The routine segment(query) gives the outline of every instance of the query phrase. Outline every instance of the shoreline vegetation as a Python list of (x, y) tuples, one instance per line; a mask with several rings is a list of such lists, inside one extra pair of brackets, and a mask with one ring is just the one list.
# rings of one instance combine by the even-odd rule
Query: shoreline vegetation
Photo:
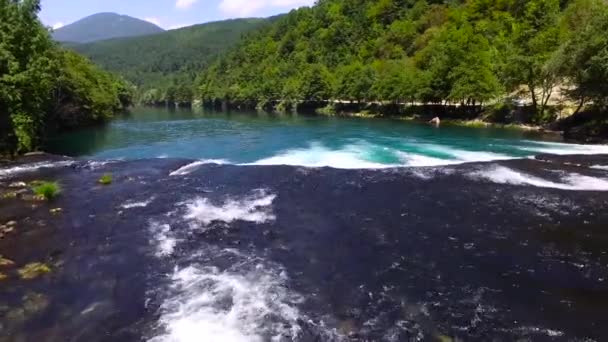
[[(38, 150), (49, 137), (61, 131), (106, 122), (135, 102), (146, 105), (201, 106), (217, 109), (253, 109), (284, 112), (297, 111), (332, 115), (440, 118), (443, 122), (476, 127), (499, 126), (564, 132), (564, 139), (590, 143), (604, 142), (608, 137), (608, 22), (608, 4), (602, 0), (545, 0), (488, 2), (483, 0), (459, 1), (411, 0), (321, 0), (311, 7), (304, 7), (241, 30), (243, 34), (235, 45), (212, 57), (202, 55), (200, 63), (193, 63), (198, 57), (189, 55), (171, 65), (178, 67), (186, 65), (192, 83), (177, 81), (169, 72), (164, 82), (139, 84), (127, 70), (113, 70), (116, 75), (102, 69), (83, 57), (52, 41), (49, 28), (43, 26), (37, 15), (40, 10), (40, 0), (0, 1), (0, 39), (5, 43), (0, 48), (0, 155), (13, 155)], [(137, 43), (124, 58), (136, 60), (143, 54)], [(227, 32), (209, 36), (210, 41), (225, 38)], [(229, 21), (221, 25), (229, 27), (238, 23)]]
[(200, 72), (190, 90), (175, 84), (165, 88), (151, 89), (139, 95), (140, 102), (148, 105), (203, 106), (220, 110), (233, 109), (251, 109), (285, 112), (291, 111), (314, 112), (327, 115), (411, 117), (416, 116), (453, 120), (459, 124), (479, 127), (496, 126), (564, 132), (564, 138), (590, 143), (604, 142), (608, 137), (608, 39), (608, 4), (600, 0), (547, 0), (490, 2), (479, 0), (450, 2), (427, 0), (323, 0), (310, 7), (299, 8), (244, 36), (240, 42)]
[(7, 1), (0, 0), (0, 73), (0, 156), (13, 156), (40, 149), (48, 137), (58, 132), (107, 121), (131, 105), (134, 92), (132, 85), (123, 79), (101, 69), (84, 57), (61, 47), (51, 39), (49, 29), (43, 26), (38, 17), (40, 6), (40, 0)]
[[(332, 102), (335, 106), (321, 109), (322, 114), (345, 113), (361, 116), (377, 114), (396, 116), (427, 115), (426, 109), (434, 110), (433, 117), (468, 121), (474, 119), (505, 125), (511, 124), (537, 126), (552, 130), (570, 131), (576, 127), (576, 134), (565, 134), (584, 140), (598, 141), (608, 136), (608, 84), (608, 4), (601, 0), (546, 0), (489, 2), (480, 0), (446, 2), (429, 0), (324, 0), (311, 7), (295, 10), (247, 36), (235, 47), (202, 72), (195, 84), (197, 96), (207, 106), (218, 108), (233, 107), (285, 111), (308, 104)], [(361, 103), (372, 104), (361, 108), (349, 108)], [(422, 106), (405, 106), (401, 104), (426, 104)], [(422, 113), (411, 113), (420, 108)]]

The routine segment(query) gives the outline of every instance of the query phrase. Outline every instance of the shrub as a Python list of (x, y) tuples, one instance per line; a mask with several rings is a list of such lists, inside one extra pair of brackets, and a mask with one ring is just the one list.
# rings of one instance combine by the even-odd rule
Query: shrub
[(110, 174), (105, 174), (97, 181), (101, 184), (104, 185), (108, 185), (112, 183), (113, 179), (112, 175)]
[(51, 200), (58, 196), (61, 191), (60, 185), (56, 182), (35, 182), (32, 189), (34, 193), (38, 196), (47, 200)]

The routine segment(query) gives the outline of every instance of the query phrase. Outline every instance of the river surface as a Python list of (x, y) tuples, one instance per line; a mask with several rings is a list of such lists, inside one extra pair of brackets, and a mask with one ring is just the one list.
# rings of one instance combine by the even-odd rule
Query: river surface
[(48, 148), (49, 152), (100, 159), (177, 158), (188, 158), (238, 164), (273, 165), (329, 166), (340, 168), (373, 168), (395, 166), (423, 166), (526, 157), (541, 153), (577, 154), (586, 153), (608, 153), (608, 146), (590, 146), (567, 144), (543, 140), (556, 137), (541, 136), (537, 133), (500, 129), (486, 129), (443, 126), (439, 128), (424, 124), (388, 119), (357, 119), (333, 118), (287, 114), (263, 114), (251, 112), (224, 113), (186, 110), (171, 111), (157, 108), (135, 108), (129, 116), (114, 121), (107, 126), (74, 132), (50, 142)]
[[(567, 145), (514, 131), (423, 126), (401, 121), (182, 112), (142, 109), (103, 128), (74, 132), (52, 142), (54, 151), (80, 157), (74, 158), (45, 155), (24, 157), (21, 161), (0, 166), (0, 310), (0, 341), (172, 342), (461, 341), (604, 341), (608, 339), (608, 161), (604, 146)], [(38, 180), (58, 181), (63, 190), (53, 201), (35, 200), (28, 184)], [(100, 185), (99, 178), (111, 173), (112, 184)], [(577, 155), (532, 155), (543, 152)]]

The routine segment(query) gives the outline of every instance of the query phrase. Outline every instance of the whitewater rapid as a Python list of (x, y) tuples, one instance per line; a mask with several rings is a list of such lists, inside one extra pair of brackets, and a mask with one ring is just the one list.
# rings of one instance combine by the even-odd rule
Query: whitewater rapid
[[(500, 159), (502, 155), (480, 155), (476, 151), (445, 163), (421, 158), (412, 163), (431, 166), (348, 169), (335, 167), (245, 166), (223, 160), (161, 159), (110, 161), (54, 160), (4, 167), (0, 188), (1, 193), (13, 191), (14, 184), (42, 180), (55, 180), (63, 186), (63, 194), (50, 204), (36, 202), (37, 208), (17, 206), (26, 198), (3, 199), (4, 222), (14, 218), (25, 239), (32, 235), (29, 245), (46, 245), (41, 254), (5, 244), (7, 256), (33, 252), (32, 262), (44, 254), (56, 257), (48, 282), (20, 282), (1, 298), (18, 310), (30, 291), (47, 293), (52, 303), (44, 316), (34, 316), (25, 326), (0, 316), (0, 321), (11, 336), (96, 340), (99, 329), (106, 331), (105, 338), (166, 342), (197, 341), (245, 341), (440, 340), (446, 336), (461, 340), (516, 339), (597, 340), (606, 333), (601, 298), (608, 272), (604, 250), (608, 185), (608, 155), (551, 156)], [(423, 147), (441, 161), (459, 149), (430, 144)], [(100, 176), (112, 172), (113, 183), (105, 187), (96, 183)], [(351, 156), (366, 157), (361, 149), (350, 147)], [(570, 297), (570, 290), (588, 293), (587, 298)], [(67, 310), (58, 325), (56, 307)], [(62, 214), (49, 214), (50, 208), (62, 208)], [(467, 163), (463, 160), (487, 159), (491, 161)], [(328, 158), (326, 164), (345, 160)]]
[[(445, 146), (431, 143), (415, 142), (404, 143), (401, 147), (391, 146), (374, 143), (359, 139), (338, 147), (331, 148), (318, 141), (309, 143), (307, 147), (282, 150), (273, 155), (250, 162), (241, 163), (232, 161), (228, 159), (202, 159), (174, 171), (171, 175), (175, 176), (184, 175), (204, 164), (268, 165), (285, 165), (311, 167), (330, 167), (342, 169), (376, 169), (400, 167), (414, 167), (455, 165), (465, 163), (494, 161), (533, 157), (538, 154), (554, 154), (561, 155), (578, 154), (583, 155), (608, 154), (608, 145), (584, 145), (530, 141), (522, 141), (520, 145), (508, 146), (509, 152), (505, 141), (497, 141), (489, 145), (487, 150), (473, 150), (451, 146)], [(515, 147), (516, 153), (512, 152)]]
[[(301, 321), (307, 319), (297, 306), (305, 301), (303, 295), (288, 289), (289, 274), (280, 264), (230, 248), (218, 248), (212, 245), (202, 245), (197, 253), (186, 257), (188, 261), (174, 268), (173, 272), (167, 275), (171, 284), (164, 290), (158, 327), (162, 333), (149, 338), (148, 342), (193, 342), (200, 341), (251, 342), (296, 340), (301, 334)], [(160, 258), (171, 258), (179, 243), (186, 241), (178, 235), (203, 232), (214, 229), (226, 228), (228, 224), (238, 220), (251, 223), (250, 229), (258, 229), (258, 225), (275, 220), (272, 206), (276, 196), (266, 189), (255, 189), (247, 195), (238, 198), (228, 197), (216, 204), (208, 198), (200, 196), (176, 204), (175, 210), (167, 215), (181, 222), (187, 222), (188, 232), (175, 232), (168, 222), (150, 221), (149, 229), (153, 237), (151, 242), (155, 248), (155, 255)], [(327, 336), (339, 337), (333, 330), (320, 331)], [(185, 170), (194, 171), (190, 164), (180, 168), (180, 174), (184, 174)], [(221, 266), (214, 265), (212, 260), (224, 260)]]

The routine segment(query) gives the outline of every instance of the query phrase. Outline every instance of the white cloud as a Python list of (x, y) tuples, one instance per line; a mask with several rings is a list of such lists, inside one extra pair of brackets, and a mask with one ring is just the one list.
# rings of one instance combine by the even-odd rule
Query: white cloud
[(154, 24), (158, 26), (161, 26), (160, 21), (158, 18), (154, 17), (147, 17), (145, 18), (144, 19), (144, 20)]
[(199, 0), (177, 0), (175, 6), (180, 9), (185, 9), (189, 8)]
[(222, 0), (219, 7), (222, 12), (228, 15), (235, 16), (250, 16), (263, 9), (276, 8), (295, 8), (303, 6), (310, 6), (314, 4), (315, 0)]
[(53, 29), (55, 30), (60, 28), (64, 26), (65, 26), (62, 22), (58, 22), (53, 25), (52, 26)]

